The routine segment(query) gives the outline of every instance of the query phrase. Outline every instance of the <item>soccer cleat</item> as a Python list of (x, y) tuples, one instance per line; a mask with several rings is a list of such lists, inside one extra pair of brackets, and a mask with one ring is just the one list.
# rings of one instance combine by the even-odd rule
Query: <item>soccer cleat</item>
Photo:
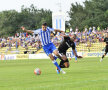
[(61, 71), (62, 74), (66, 74), (66, 72), (62, 70), (58, 70), (57, 66), (56, 69), (57, 74), (60, 74)]
[(66, 72), (62, 70), (61, 69), (62, 74), (66, 74)]
[(57, 74), (60, 74), (60, 70), (56, 69)]
[(101, 57), (100, 61), (101, 63), (103, 59)]

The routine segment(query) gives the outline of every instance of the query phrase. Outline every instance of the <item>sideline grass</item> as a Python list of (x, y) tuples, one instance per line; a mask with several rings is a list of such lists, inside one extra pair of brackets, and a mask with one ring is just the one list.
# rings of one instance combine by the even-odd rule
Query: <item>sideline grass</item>
[[(0, 90), (108, 90), (108, 57), (105, 57), (103, 61), (104, 62), (99, 62), (99, 58), (84, 58), (79, 60), (78, 63), (75, 63), (74, 60), (71, 60), (70, 63), (70, 67), (66, 69), (63, 70), (67, 72), (66, 73), (65, 75), (60, 74), (56, 74), (55, 67), (50, 60), (20, 60), (0, 61)], [(34, 75), (34, 69), (37, 68), (37, 67), (41, 69), (42, 73), (42, 74), (38, 76)], [(57, 60), (58, 62), (60, 61), (58, 60)]]

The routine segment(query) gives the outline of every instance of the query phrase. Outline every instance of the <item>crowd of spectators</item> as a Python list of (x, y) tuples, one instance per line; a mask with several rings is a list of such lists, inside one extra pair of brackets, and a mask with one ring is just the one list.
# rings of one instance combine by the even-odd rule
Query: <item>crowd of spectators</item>
[(19, 46), (24, 47), (22, 48), (26, 48), (24, 49), (28, 51), (29, 49), (29, 45), (31, 48), (35, 48), (36, 51), (40, 49), (42, 47), (38, 36), (34, 35), (31, 35), (27, 33), (23, 33), (19, 32), (21, 33), (16, 33), (15, 36), (10, 37), (6, 38), (0, 38), (0, 48), (7, 47), (8, 47), (7, 50), (7, 51), (12, 49), (11, 48), (11, 47), (15, 47), (16, 49), (17, 50)]
[[(96, 27), (89, 27), (88, 29), (86, 28), (82, 31), (80, 31), (77, 27), (76, 30), (72, 30), (72, 29), (71, 27), (69, 34), (68, 32), (69, 36), (70, 36), (74, 34), (78, 35), (77, 36), (77, 37), (76, 41), (75, 41), (78, 46), (79, 43), (83, 43), (86, 45), (84, 46), (91, 47), (91, 45), (92, 43), (103, 42), (105, 37), (105, 33), (108, 32), (108, 28), (103, 30), (102, 31), (98, 25), (97, 29)], [(57, 34), (53, 39), (53, 43), (55, 43), (55, 45), (59, 45), (59, 44), (63, 39), (62, 35), (61, 34)]]
[[(24, 50), (29, 50), (28, 46), (29, 47), (30, 46), (31, 48), (35, 48), (36, 50), (36, 51), (40, 49), (42, 47), (41, 44), (40, 39), (39, 41), (39, 36), (37, 35), (32, 35), (27, 33), (23, 33), (19, 32), (21, 33), (16, 33), (15, 36), (10, 37), (6, 38), (0, 38), (0, 48), (7, 47), (9, 48), (6, 50), (11, 50), (11, 47), (15, 47), (16, 49), (17, 50), (20, 45), (22, 47), (26, 49)], [(82, 31), (80, 31), (77, 27), (76, 30), (72, 30), (72, 29), (71, 27), (69, 34), (68, 32), (69, 36), (70, 36), (74, 34), (78, 35), (77, 36), (77, 38), (75, 42), (77, 42), (77, 46), (79, 43), (85, 43), (85, 46), (90, 47), (91, 47), (91, 43), (102, 42), (103, 42), (105, 36), (105, 32), (108, 32), (108, 28), (104, 30), (101, 30), (99, 26), (97, 28), (95, 27), (86, 28)], [(52, 38), (52, 42), (57, 46), (59, 46), (60, 42), (64, 39), (63, 38), (62, 34), (58, 33), (58, 34), (54, 36), (52, 34), (51, 36)]]

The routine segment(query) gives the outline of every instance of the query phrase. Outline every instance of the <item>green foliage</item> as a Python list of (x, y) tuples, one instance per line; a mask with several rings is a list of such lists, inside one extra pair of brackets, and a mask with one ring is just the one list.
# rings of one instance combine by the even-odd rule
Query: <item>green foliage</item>
[(41, 28), (41, 26), (43, 22), (47, 22), (50, 27), (52, 26), (51, 21), (52, 23), (52, 19), (51, 15), (52, 17), (52, 12), (50, 10), (38, 9), (32, 4), (29, 8), (22, 6), (21, 8), (21, 12), (18, 12), (14, 10), (4, 11), (0, 12), (0, 37), (5, 36), (5, 37), (14, 35), (16, 32), (21, 32), (20, 27), (23, 26), (24, 26), (28, 29), (34, 29)]
[(108, 0), (86, 0), (83, 4), (85, 5), (81, 5), (77, 3), (75, 4), (71, 4), (71, 7), (69, 13), (70, 18), (71, 18), (69, 22), (70, 22), (71, 28), (72, 26), (74, 30), (77, 26), (80, 30), (83, 30), (86, 25), (89, 27), (92, 26), (97, 26), (95, 27), (100, 26), (101, 28), (105, 28), (107, 27), (108, 19)]

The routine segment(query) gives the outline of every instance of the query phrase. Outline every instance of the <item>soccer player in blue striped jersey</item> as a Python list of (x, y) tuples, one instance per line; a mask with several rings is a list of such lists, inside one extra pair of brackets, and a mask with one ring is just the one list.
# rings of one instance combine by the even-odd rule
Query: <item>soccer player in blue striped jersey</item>
[(57, 68), (58, 69), (64, 74), (66, 73), (60, 68), (60, 67), (54, 58), (55, 57), (51, 54), (53, 53), (58, 57), (60, 57), (64, 60), (66, 60), (66, 57), (61, 55), (58, 51), (55, 46), (51, 41), (50, 37), (50, 33), (53, 31), (58, 32), (64, 32), (58, 29), (54, 29), (49, 27), (47, 27), (47, 23), (43, 23), (42, 26), (43, 27), (39, 29), (32, 31), (34, 30), (28, 30), (24, 27), (21, 27), (22, 30), (26, 32), (31, 33), (38, 34), (42, 45), (44, 51), (47, 55), (48, 56), (49, 56), (53, 63)]

